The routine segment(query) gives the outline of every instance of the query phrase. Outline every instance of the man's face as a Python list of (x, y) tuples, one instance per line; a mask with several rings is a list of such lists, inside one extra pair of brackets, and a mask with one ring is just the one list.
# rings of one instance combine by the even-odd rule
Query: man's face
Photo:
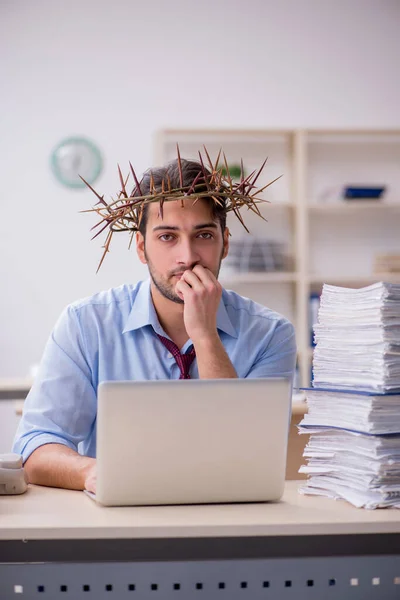
[(141, 233), (137, 233), (136, 242), (138, 255), (141, 262), (148, 265), (150, 275), (155, 286), (162, 295), (172, 301), (182, 305), (183, 301), (175, 292), (175, 287), (183, 272), (199, 264), (208, 269), (218, 278), (221, 262), (228, 252), (228, 229), (222, 234), (220, 222), (213, 219), (210, 203), (205, 200), (199, 200), (194, 203), (194, 199), (186, 198), (183, 202), (183, 209), (180, 199), (166, 202), (163, 206), (163, 219), (159, 214), (159, 203), (151, 203), (148, 210), (148, 217), (145, 241)]

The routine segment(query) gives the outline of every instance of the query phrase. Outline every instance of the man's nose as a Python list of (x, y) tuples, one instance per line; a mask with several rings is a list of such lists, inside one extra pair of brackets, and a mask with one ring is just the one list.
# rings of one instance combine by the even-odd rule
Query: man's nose
[(192, 242), (188, 240), (186, 241), (183, 240), (179, 246), (179, 254), (177, 258), (177, 262), (186, 266), (191, 269), (194, 265), (200, 261), (200, 257), (196, 251)]

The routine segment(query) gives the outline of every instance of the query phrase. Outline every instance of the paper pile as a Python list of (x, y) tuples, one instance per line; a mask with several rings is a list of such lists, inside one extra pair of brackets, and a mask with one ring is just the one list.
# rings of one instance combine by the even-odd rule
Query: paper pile
[(381, 392), (400, 390), (400, 285), (385, 283), (377, 283), (361, 289), (350, 289), (327, 285), (323, 285), (319, 313), (319, 322), (314, 328), (316, 346), (313, 359), (314, 387), (328, 387), (373, 390)]
[(304, 452), (307, 463), (301, 467), (300, 472), (308, 474), (308, 479), (300, 492), (345, 499), (358, 507), (374, 508), (383, 507), (400, 507), (400, 285), (380, 283), (358, 290), (324, 285), (317, 324), (314, 328), (316, 344), (313, 367), (314, 371), (313, 389), (305, 390), (308, 410), (299, 427), (300, 433), (312, 434)]
[(374, 508), (390, 506), (400, 507), (400, 394), (372, 395), (366, 392), (311, 390), (306, 390), (306, 396), (309, 411), (299, 425), (300, 433), (311, 434), (303, 455), (308, 463), (300, 468), (300, 472), (309, 476), (305, 486), (299, 490), (304, 493), (323, 495), (336, 498), (343, 498), (358, 507)]

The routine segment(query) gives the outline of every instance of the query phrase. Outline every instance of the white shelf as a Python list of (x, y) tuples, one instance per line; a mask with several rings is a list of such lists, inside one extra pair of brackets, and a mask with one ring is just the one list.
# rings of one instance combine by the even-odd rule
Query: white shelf
[(262, 207), (266, 209), (266, 211), (272, 210), (287, 209), (291, 210), (295, 208), (295, 204), (290, 202), (266, 202), (258, 205), (260, 208)]
[(278, 201), (270, 201), (262, 194), (261, 194), (260, 198), (263, 199), (263, 195), (265, 197), (265, 201), (259, 202), (258, 207), (261, 211), (264, 217), (268, 216), (269, 211), (292, 210), (294, 210), (296, 206), (294, 202)]
[(327, 203), (325, 204), (309, 203), (308, 208), (311, 213), (324, 213), (328, 214), (337, 213), (356, 213), (360, 211), (367, 211), (386, 212), (393, 211), (395, 212), (400, 211), (400, 202), (396, 203), (390, 203), (382, 201), (354, 200), (355, 201), (338, 201), (335, 203)]
[(10, 392), (14, 392), (23, 390), (28, 392), (33, 384), (33, 378), (8, 378), (4, 379), (0, 379), (0, 391), (5, 393)]
[(179, 143), (182, 138), (186, 140), (189, 138), (196, 141), (200, 140), (201, 144), (207, 145), (207, 141), (218, 142), (232, 139), (236, 142), (239, 139), (244, 142), (250, 141), (255, 138), (257, 139), (264, 138), (270, 139), (275, 136), (282, 137), (293, 135), (293, 130), (289, 129), (237, 129), (201, 128), (203, 129), (193, 128), (184, 129), (176, 128), (167, 128), (158, 133), (162, 136), (162, 143), (168, 142)]
[(349, 287), (356, 286), (360, 287), (372, 284), (381, 281), (393, 283), (400, 283), (400, 273), (381, 273), (377, 274), (367, 275), (362, 276), (350, 275), (342, 275), (344, 276), (335, 275), (331, 276), (327, 275), (310, 275), (308, 279), (310, 284), (322, 284), (324, 283), (334, 285), (348, 285)]
[(220, 280), (223, 285), (252, 284), (277, 283), (291, 283), (296, 281), (297, 277), (296, 273), (288, 272), (250, 272), (246, 273), (231, 273), (221, 274)]
[(368, 141), (377, 142), (382, 140), (387, 143), (396, 142), (400, 135), (400, 130), (392, 129), (334, 129), (311, 129), (307, 130), (308, 138), (308, 142), (311, 144), (327, 144), (350, 143), (356, 143)]

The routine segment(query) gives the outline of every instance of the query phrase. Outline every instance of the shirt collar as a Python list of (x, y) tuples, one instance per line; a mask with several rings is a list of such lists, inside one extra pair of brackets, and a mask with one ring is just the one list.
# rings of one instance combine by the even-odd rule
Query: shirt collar
[[(130, 312), (124, 326), (123, 333), (139, 329), (148, 325), (151, 325), (155, 331), (161, 335), (166, 335), (160, 324), (152, 301), (150, 287), (150, 278), (141, 283), (135, 298)], [(225, 306), (223, 294), (217, 312), (217, 328), (231, 336), (237, 338), (237, 333), (230, 319)]]
[(152, 326), (156, 332), (162, 334), (162, 329), (160, 324), (151, 298), (150, 287), (150, 278), (140, 283), (141, 284), (133, 302), (132, 308), (126, 321), (123, 333), (139, 329), (148, 325)]

